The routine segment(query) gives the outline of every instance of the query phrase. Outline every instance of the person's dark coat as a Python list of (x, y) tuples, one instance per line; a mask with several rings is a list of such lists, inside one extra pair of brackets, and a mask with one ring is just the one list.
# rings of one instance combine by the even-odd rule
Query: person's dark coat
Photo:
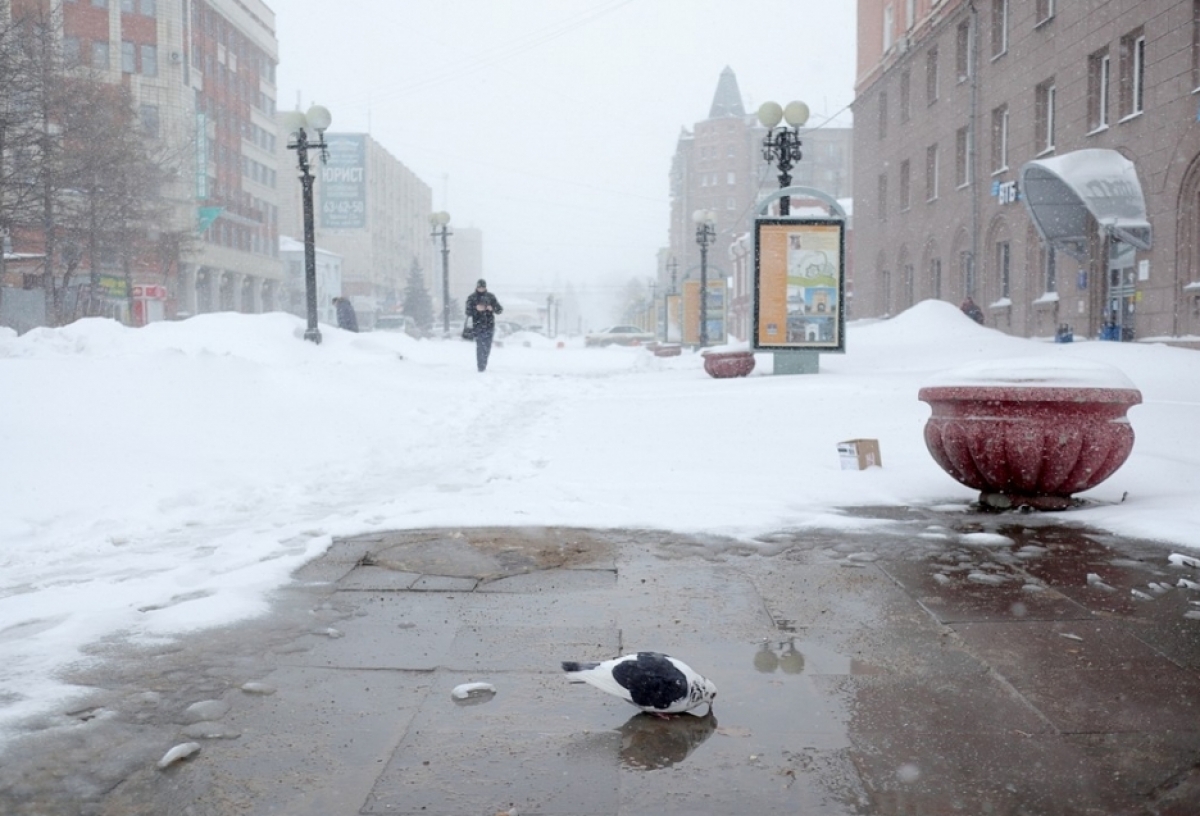
[(347, 298), (341, 297), (335, 299), (336, 312), (338, 327), (347, 330), (358, 333), (359, 329), (355, 311), (351, 303)]
[[(477, 290), (466, 299), (466, 316), (473, 320), (474, 327), (477, 335), (480, 333), (493, 334), (495, 326), (495, 316), (503, 312), (503, 308), (493, 293), (485, 290), (481, 292)], [(483, 309), (476, 308), (483, 305)]]
[(982, 325), (984, 322), (984, 315), (981, 308), (974, 302), (972, 298), (968, 297), (961, 305), (961, 310), (969, 317), (973, 320)]

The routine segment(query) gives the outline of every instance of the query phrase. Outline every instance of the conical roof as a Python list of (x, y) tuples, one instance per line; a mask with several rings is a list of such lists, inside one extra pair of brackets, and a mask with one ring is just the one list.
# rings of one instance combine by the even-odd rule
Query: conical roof
[(739, 87), (734, 73), (727, 65), (721, 73), (708, 118), (714, 119), (746, 116)]

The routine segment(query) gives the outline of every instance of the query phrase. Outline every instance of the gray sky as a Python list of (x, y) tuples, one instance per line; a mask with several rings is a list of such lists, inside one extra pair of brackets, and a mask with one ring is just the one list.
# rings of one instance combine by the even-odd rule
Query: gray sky
[(447, 209), (455, 224), (483, 229), (485, 273), (497, 292), (563, 285), (567, 280), (604, 286), (654, 274), (655, 252), (668, 242), (668, 170), (680, 130), (706, 118), (720, 72), (728, 65), (735, 72), (749, 112), (766, 100), (804, 100), (813, 111), (810, 127), (835, 114), (839, 124), (849, 125), (854, 76), (855, 0), (322, 0), (267, 0), (276, 13), (280, 53), (278, 81), (280, 110), (320, 103), (332, 110), (334, 131), (366, 131), (433, 188), (435, 209)]

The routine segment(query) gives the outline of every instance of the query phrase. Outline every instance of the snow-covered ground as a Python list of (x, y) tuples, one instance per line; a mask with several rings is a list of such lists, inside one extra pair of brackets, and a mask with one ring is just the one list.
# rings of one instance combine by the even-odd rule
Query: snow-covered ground
[[(0, 328), (0, 666), (0, 738), (19, 718), (47, 710), (75, 691), (54, 678), (88, 644), (114, 633), (154, 640), (264, 612), (266, 595), (338, 536), (386, 529), (487, 525), (632, 526), (720, 534), (746, 540), (777, 528), (861, 528), (876, 523), (843, 515), (839, 506), (967, 503), (976, 493), (952, 481), (927, 453), (921, 432), (930, 410), (916, 392), (956, 369), (1001, 370), (1017, 357), (1064, 377), (1102, 363), (1117, 367), (1144, 395), (1129, 414), (1138, 439), (1128, 463), (1086, 497), (1095, 503), (1069, 513), (1070, 520), (1188, 548), (1200, 546), (1200, 443), (1200, 353), (1160, 345), (1089, 342), (1062, 344), (1014, 338), (977, 325), (948, 304), (930, 300), (889, 321), (849, 325), (847, 354), (823, 354), (819, 376), (772, 376), (770, 353), (748, 379), (712, 380), (695, 353), (664, 359), (637, 348), (584, 349), (581, 341), (518, 335), (494, 351), (488, 372), (475, 372), (473, 344), (412, 339), (400, 333), (351, 334), (326, 326), (321, 346), (302, 341), (303, 321), (288, 315), (215, 314), (134, 330), (100, 319), (22, 335)], [(878, 438), (884, 467), (842, 471), (835, 445), (855, 437)]]

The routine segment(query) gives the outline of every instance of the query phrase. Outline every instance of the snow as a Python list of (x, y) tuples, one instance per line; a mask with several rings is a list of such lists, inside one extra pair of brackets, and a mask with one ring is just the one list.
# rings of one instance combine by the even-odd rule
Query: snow
[[(755, 373), (743, 379), (711, 379), (694, 351), (662, 359), (641, 348), (584, 348), (581, 339), (518, 334), (494, 350), (488, 372), (475, 372), (473, 343), (412, 339), (401, 333), (352, 334), (324, 325), (321, 346), (303, 341), (304, 321), (288, 315), (213, 314), (133, 330), (99, 318), (21, 335), (0, 328), (0, 663), (0, 741), (25, 717), (54, 710), (79, 691), (57, 679), (62, 668), (87, 658), (84, 648), (113, 635), (148, 643), (264, 613), (270, 593), (338, 537), (382, 530), (486, 525), (636, 527), (730, 536), (752, 550), (760, 534), (781, 529), (866, 529), (884, 522), (853, 517), (838, 508), (859, 505), (964, 506), (976, 497), (933, 463), (921, 435), (930, 410), (916, 392), (946, 375), (992, 377), (1034, 370), (1060, 381), (1113, 377), (1110, 367), (1141, 390), (1144, 402), (1128, 410), (1137, 439), (1129, 461), (1064, 518), (1124, 535), (1157, 539), (1187, 553), (1200, 542), (1200, 522), (1192, 508), (1200, 489), (1200, 450), (1189, 434), (1200, 422), (1200, 353), (1163, 345), (1090, 341), (1061, 344), (1012, 337), (973, 323), (951, 304), (927, 301), (890, 320), (849, 324), (846, 354), (823, 354), (818, 375), (771, 376), (772, 354), (758, 354)], [(884, 467), (841, 471), (837, 442), (862, 437), (879, 439)]]

